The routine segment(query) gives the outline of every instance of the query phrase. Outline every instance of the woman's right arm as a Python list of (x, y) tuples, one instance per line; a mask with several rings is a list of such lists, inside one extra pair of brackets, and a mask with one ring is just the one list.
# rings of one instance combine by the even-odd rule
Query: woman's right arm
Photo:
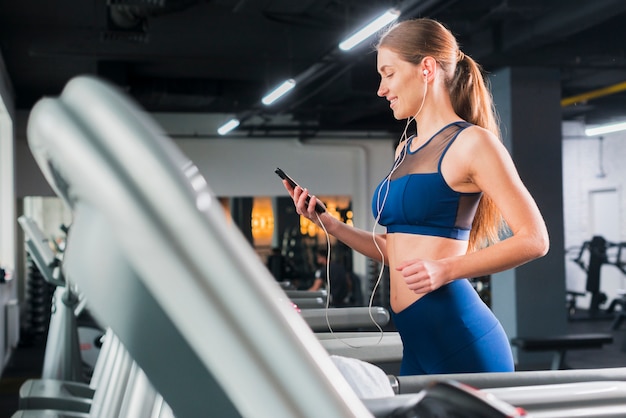
[(376, 234), (373, 236), (372, 232), (362, 230), (348, 225), (336, 219), (326, 212), (318, 215), (315, 211), (315, 207), (317, 199), (312, 195), (309, 204), (306, 203), (306, 199), (309, 195), (307, 190), (300, 187), (293, 188), (283, 179), (283, 183), (293, 200), (298, 214), (307, 218), (319, 226), (321, 221), (328, 233), (361, 254), (378, 261), (382, 261), (381, 251), (384, 256), (385, 263), (388, 259), (386, 249), (386, 238), (385, 234)]

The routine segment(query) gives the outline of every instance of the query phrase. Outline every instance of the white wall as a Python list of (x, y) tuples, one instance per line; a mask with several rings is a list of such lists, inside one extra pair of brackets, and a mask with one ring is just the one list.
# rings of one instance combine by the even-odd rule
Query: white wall
[[(608, 220), (610, 231), (604, 233), (605, 238), (613, 242), (626, 242), (626, 197), (623, 190), (623, 182), (626, 176), (626, 132), (621, 132), (604, 135), (602, 142), (597, 138), (589, 138), (584, 135), (584, 124), (576, 122), (564, 122), (563, 127), (563, 163), (565, 244), (566, 248), (574, 248), (591, 239), (599, 227), (594, 225), (594, 217), (591, 195), (595, 192), (608, 192), (616, 197), (615, 207), (601, 208), (617, 221)], [(616, 297), (618, 289), (626, 288), (624, 276), (615, 266), (605, 265), (601, 271), (601, 291), (607, 294), (609, 301)], [(585, 293), (586, 273), (570, 259), (577, 257), (576, 251), (567, 252), (565, 261), (566, 271), (567, 289)], [(590, 299), (588, 295), (580, 300), (580, 304), (583, 308), (588, 306)], [(622, 259), (626, 260), (626, 254)]]

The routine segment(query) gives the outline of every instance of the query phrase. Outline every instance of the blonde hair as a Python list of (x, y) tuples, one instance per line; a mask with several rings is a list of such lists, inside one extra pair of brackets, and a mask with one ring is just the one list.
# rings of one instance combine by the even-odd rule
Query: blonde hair
[[(421, 18), (399, 22), (391, 27), (381, 36), (376, 49), (387, 48), (395, 52), (405, 61), (417, 65), (427, 56), (433, 57), (445, 73), (445, 81), (450, 93), (451, 101), (455, 112), (463, 119), (475, 125), (485, 128), (501, 139), (497, 115), (491, 94), (483, 75), (482, 69), (475, 61), (460, 50), (455, 37), (444, 25), (432, 19)], [(492, 200), (483, 194), (475, 216), (470, 234), (468, 251), (474, 251), (498, 241), (504, 226), (501, 215)]]

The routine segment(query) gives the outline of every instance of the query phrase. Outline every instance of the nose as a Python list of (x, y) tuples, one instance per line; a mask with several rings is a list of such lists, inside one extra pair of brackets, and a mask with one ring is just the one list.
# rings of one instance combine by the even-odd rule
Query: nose
[(386, 96), (388, 90), (385, 85), (384, 87), (384, 82), (385, 81), (381, 80), (379, 87), (377, 91), (377, 95), (380, 97), (382, 97)]

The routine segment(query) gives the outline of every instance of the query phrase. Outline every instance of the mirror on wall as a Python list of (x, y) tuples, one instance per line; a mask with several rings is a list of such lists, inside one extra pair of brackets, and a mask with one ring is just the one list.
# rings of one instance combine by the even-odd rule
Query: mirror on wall
[[(327, 237), (323, 229), (296, 213), (291, 197), (256, 196), (252, 197), (219, 198), (229, 220), (239, 227), (241, 231), (251, 243), (260, 258), (277, 280), (299, 289), (308, 288), (319, 265), (316, 255), (319, 249), (327, 249), (327, 239), (330, 239), (331, 249), (331, 258), (336, 262), (340, 262), (348, 271), (352, 271), (352, 251), (331, 237)], [(351, 226), (354, 222), (350, 196), (319, 196), (332, 216)]]

